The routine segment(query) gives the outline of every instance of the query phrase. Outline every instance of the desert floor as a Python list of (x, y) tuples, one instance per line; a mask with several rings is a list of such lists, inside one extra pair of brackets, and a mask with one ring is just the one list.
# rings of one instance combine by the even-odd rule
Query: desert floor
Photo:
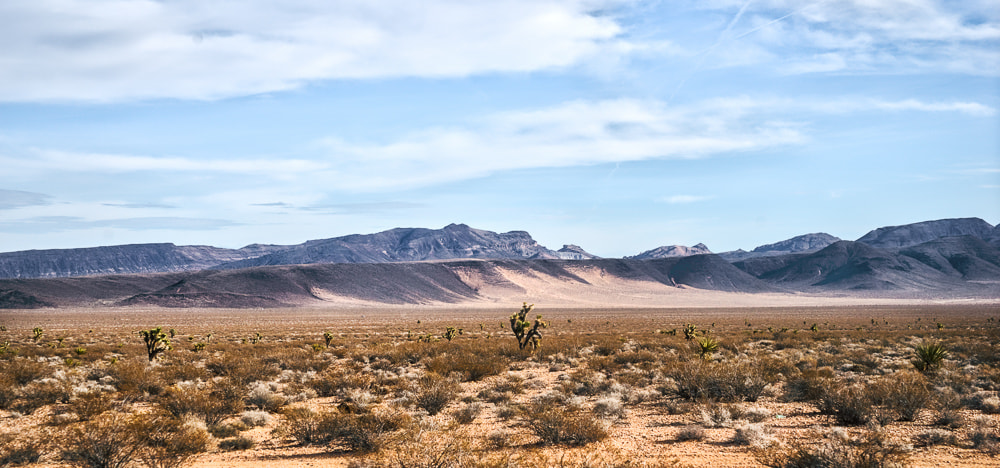
[[(304, 445), (277, 429), (284, 423), (281, 410), (264, 426), (245, 428), (240, 435), (256, 442), (251, 450), (221, 450), (215, 438), (207, 451), (187, 460), (186, 466), (203, 467), (404, 466), (450, 452), (457, 467), (475, 460), (495, 460), (490, 466), (520, 466), (686, 466), (758, 467), (762, 451), (794, 446), (817, 447), (836, 437), (858, 441), (873, 428), (862, 425), (841, 427), (833, 416), (821, 413), (812, 401), (790, 401), (780, 379), (754, 401), (716, 402), (704, 400), (687, 401), (659, 390), (664, 385), (636, 378), (623, 398), (620, 384), (617, 391), (624, 408), (611, 416), (588, 412), (606, 428), (609, 437), (583, 445), (545, 444), (524, 425), (523, 416), (500, 416), (502, 406), (528, 406), (540, 396), (565, 388), (598, 361), (606, 368), (602, 381), (624, 380), (630, 373), (653, 375), (669, 356), (679, 355), (686, 361), (695, 343), (671, 332), (692, 323), (720, 341), (719, 352), (707, 358), (721, 362), (747, 355), (824, 363), (836, 374), (835, 383), (877, 379), (890, 372), (911, 370), (912, 344), (933, 339), (961, 349), (966, 335), (977, 342), (977, 355), (955, 353), (944, 366), (955, 373), (977, 372), (997, 381), (996, 362), (983, 362), (983, 352), (1000, 361), (1000, 303), (989, 300), (905, 303), (810, 299), (805, 305), (768, 307), (756, 299), (740, 307), (626, 308), (607, 307), (567, 308), (537, 306), (535, 310), (549, 324), (540, 348), (559, 347), (559, 353), (543, 353), (510, 360), (504, 372), (476, 381), (459, 379), (458, 393), (444, 410), (432, 416), (406, 406), (421, 434), (392, 441), (376, 453), (363, 453), (335, 445)], [(55, 351), (37, 352), (37, 356), (63, 357), (59, 350), (108, 344), (105, 356), (91, 358), (79, 367), (103, 367), (111, 354), (127, 359), (144, 357), (137, 331), (157, 326), (178, 331), (175, 346), (157, 366), (177, 365), (176, 359), (199, 363), (207, 353), (196, 354), (185, 348), (213, 334), (208, 350), (225, 343), (225, 353), (238, 352), (249, 337), (259, 333), (263, 344), (303, 348), (324, 343), (323, 332), (330, 332), (340, 352), (329, 357), (332, 369), (352, 360), (366, 369), (375, 364), (357, 356), (405, 343), (413, 347), (417, 337), (428, 336), (433, 342), (420, 344), (429, 347), (513, 342), (507, 319), (521, 304), (504, 307), (357, 307), (250, 310), (206, 309), (113, 308), (0, 311), (0, 340), (25, 350), (63, 337)], [(898, 447), (907, 466), (1000, 466), (996, 445), (1000, 415), (970, 403), (955, 409), (963, 421), (977, 421), (978, 429), (968, 423), (947, 429), (955, 438), (947, 443), (924, 443), (921, 434), (941, 428), (938, 406), (931, 402), (911, 422), (891, 421), (878, 430)], [(54, 423), (61, 403), (43, 406), (27, 415), (0, 409), (0, 434), (46, 434), (57, 447), (73, 423)], [(736, 441), (740, 419), (714, 423), (704, 413), (717, 408), (764, 415), (754, 421), (761, 440)], [(513, 393), (503, 405), (486, 402), (481, 391), (503, 379), (524, 383), (522, 391)], [(289, 404), (324, 411), (344, 403), (344, 396), (317, 396)], [(659, 346), (664, 352), (655, 362), (613, 365), (614, 358), (647, 349), (659, 357)], [(455, 424), (454, 411), (475, 403), (482, 411), (468, 424)], [(589, 410), (608, 396), (599, 392), (578, 397), (574, 404)], [(74, 466), (59, 460), (51, 446), (39, 462), (27, 466)], [(996, 397), (996, 390), (976, 381), (963, 388), (984, 398)], [(447, 326), (464, 329), (451, 343), (441, 339)], [(701, 436), (685, 441), (680, 433), (693, 427), (704, 429)], [(974, 443), (973, 430), (990, 429), (985, 443)], [(30, 339), (32, 327), (43, 328), (45, 335), (38, 343)], [(154, 402), (136, 402), (130, 410), (144, 412)], [(398, 373), (424, 372), (421, 361)], [(929, 384), (933, 395), (944, 383)], [(867, 362), (864, 372), (858, 371), (857, 362)], [(275, 376), (273, 388), (284, 385)], [(817, 323), (820, 332), (809, 331)]]

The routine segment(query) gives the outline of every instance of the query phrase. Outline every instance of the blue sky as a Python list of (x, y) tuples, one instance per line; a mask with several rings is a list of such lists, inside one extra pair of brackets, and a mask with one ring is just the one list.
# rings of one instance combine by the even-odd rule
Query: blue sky
[(996, 224), (1000, 214), (1000, 2), (911, 0), (607, 1), (598, 0), (396, 1), (6, 0), (0, 11), (0, 251), (158, 242), (238, 247), (255, 242), (280, 244), (402, 227), (438, 228), (453, 222), (496, 231), (526, 230), (550, 249), (573, 242), (600, 256), (632, 255), (661, 245), (706, 243), (714, 252), (746, 248), (820, 230), (850, 240), (876, 227), (951, 217), (979, 217)]

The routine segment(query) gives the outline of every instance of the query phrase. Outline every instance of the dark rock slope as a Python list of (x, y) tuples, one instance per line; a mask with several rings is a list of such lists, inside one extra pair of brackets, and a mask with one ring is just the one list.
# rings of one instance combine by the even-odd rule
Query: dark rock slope
[(964, 236), (968, 235), (986, 240), (990, 238), (994, 232), (994, 226), (979, 218), (957, 218), (928, 221), (898, 226), (884, 227), (873, 230), (861, 237), (857, 241), (877, 248), (902, 248), (920, 244), (944, 237)]

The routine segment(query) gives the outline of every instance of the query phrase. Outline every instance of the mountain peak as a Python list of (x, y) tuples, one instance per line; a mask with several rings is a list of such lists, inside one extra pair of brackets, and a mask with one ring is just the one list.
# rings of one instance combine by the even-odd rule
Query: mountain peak
[(680, 245), (661, 246), (651, 250), (646, 251), (634, 256), (625, 258), (644, 260), (649, 259), (669, 258), (674, 257), (684, 257), (688, 256), (712, 253), (705, 244), (699, 243), (691, 247)]

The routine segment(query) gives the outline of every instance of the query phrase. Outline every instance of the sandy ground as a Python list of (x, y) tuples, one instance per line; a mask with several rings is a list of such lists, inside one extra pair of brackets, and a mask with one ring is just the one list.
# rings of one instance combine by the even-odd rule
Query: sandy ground
[[(658, 307), (596, 306), (597, 298), (587, 298), (588, 307), (573, 306), (573, 299), (556, 292), (535, 302), (537, 311), (553, 324), (549, 334), (587, 333), (613, 324), (624, 335), (649, 333), (653, 330), (676, 328), (687, 322), (737, 327), (751, 321), (764, 326), (803, 327), (802, 323), (834, 323), (845, 329), (877, 319), (886, 323), (943, 321), (950, 324), (981, 323), (989, 317), (1000, 318), (1000, 300), (935, 301), (792, 295), (744, 295), (681, 289)], [(484, 304), (389, 307), (344, 302), (337, 306), (258, 310), (128, 308), (48, 309), (0, 312), (0, 321), (14, 333), (25, 333), (37, 325), (52, 333), (98, 330), (132, 337), (137, 329), (153, 326), (175, 327), (186, 333), (244, 333), (257, 330), (267, 337), (315, 336), (329, 329), (345, 337), (385, 334), (439, 332), (448, 324), (479, 330), (479, 323), (501, 335), (504, 320), (516, 307)], [(541, 451), (553, 460), (566, 453), (573, 460), (591, 459), (593, 466), (604, 466), (599, 454), (615, 454), (616, 460), (631, 459), (636, 466), (670, 466), (760, 467), (747, 447), (730, 443), (735, 429), (728, 427), (707, 429), (704, 441), (677, 441), (678, 431), (697, 420), (694, 414), (670, 415), (659, 404), (645, 403), (629, 407), (625, 418), (610, 423), (611, 438), (584, 448), (550, 447)], [(197, 456), (190, 467), (346, 467), (357, 455), (327, 451), (317, 447), (301, 447), (270, 433), (280, 422), (244, 433), (258, 442), (256, 449), (244, 452), (213, 451)], [(769, 397), (743, 406), (765, 408), (773, 415), (763, 423), (778, 440), (806, 440), (816, 437), (815, 426), (831, 424), (809, 404), (780, 402), (777, 398)], [(915, 449), (910, 459), (912, 466), (1000, 467), (1000, 459), (969, 448), (935, 446)], [(513, 372), (527, 381), (539, 382), (535, 390), (516, 397), (520, 402), (556, 385), (568, 370), (554, 370), (545, 364), (529, 363)], [(491, 407), (475, 421), (459, 430), (480, 436), (510, 425), (501, 421)], [(46, 416), (45, 410), (21, 419), (0, 411), (0, 431), (9, 432), (42, 422)], [(932, 426), (927, 414), (914, 423), (895, 423), (888, 428), (902, 441)], [(513, 454), (538, 452), (531, 435), (522, 429), (511, 436)], [(463, 383), (463, 395), (475, 395), (484, 383)], [(332, 400), (316, 399), (308, 403), (317, 407), (330, 406)], [(449, 418), (447, 410), (436, 417), (443, 426)], [(999, 416), (991, 415), (996, 426)]]

